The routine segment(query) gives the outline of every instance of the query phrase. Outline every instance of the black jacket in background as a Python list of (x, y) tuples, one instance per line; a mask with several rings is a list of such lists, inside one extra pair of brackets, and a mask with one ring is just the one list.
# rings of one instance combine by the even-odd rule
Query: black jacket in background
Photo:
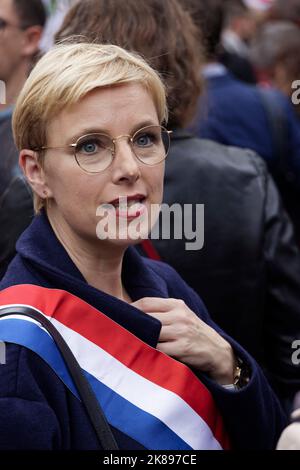
[(251, 84), (255, 84), (257, 82), (254, 69), (250, 61), (245, 57), (239, 55), (233, 52), (230, 52), (224, 49), (220, 52), (219, 58), (220, 62), (224, 64), (233, 75), (238, 79), (247, 83)]
[(242, 344), (266, 369), (281, 398), (292, 397), (300, 387), (300, 366), (292, 365), (292, 342), (300, 337), (300, 254), (294, 239), (292, 226), (282, 206), (278, 192), (262, 160), (251, 151), (226, 146), (193, 137), (185, 131), (175, 131), (171, 149), (166, 161), (166, 168), (164, 202), (170, 204), (205, 204), (204, 223), (204, 247), (198, 251), (185, 251), (185, 240), (153, 240), (154, 245), (163, 260), (172, 265), (180, 274), (202, 297), (213, 319), (229, 334)]
[(22, 175), (18, 163), (18, 153), (13, 140), (11, 125), (11, 116), (0, 118), (0, 279), (2, 278), (9, 263), (15, 254), (15, 244), (20, 235), (31, 222), (33, 214), (33, 205), (31, 192)]

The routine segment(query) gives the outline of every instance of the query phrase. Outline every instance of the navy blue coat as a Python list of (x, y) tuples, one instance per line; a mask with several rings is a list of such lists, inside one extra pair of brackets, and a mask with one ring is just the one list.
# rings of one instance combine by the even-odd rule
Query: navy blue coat
[[(19, 346), (8, 344), (6, 365), (0, 365), (0, 449), (99, 449), (98, 443), (82, 405), (66, 388), (46, 363), (31, 351)], [(159, 321), (145, 314), (131, 305), (89, 286), (54, 234), (45, 215), (37, 217), (21, 237), (17, 245), (17, 254), (0, 285), (1, 290), (9, 286), (25, 283), (30, 283), (49, 288), (63, 289), (81, 298), (107, 315), (154, 348), (158, 341), (161, 325)], [(239, 391), (229, 391), (218, 385), (203, 374), (198, 374), (213, 395), (235, 447), (240, 448), (270, 449), (274, 447), (281, 431), (286, 423), (278, 401), (257, 364), (237, 343), (229, 339), (237, 354), (250, 366), (252, 373), (250, 383)], [(134, 301), (145, 296), (180, 298), (203, 320), (220, 331), (212, 322), (202, 302), (196, 293), (188, 287), (176, 272), (166, 264), (146, 259), (140, 256), (134, 248), (129, 248), (125, 254), (123, 266), (123, 277), (125, 286)], [(117, 430), (113, 429), (117, 441), (121, 449), (141, 449), (140, 445)]]

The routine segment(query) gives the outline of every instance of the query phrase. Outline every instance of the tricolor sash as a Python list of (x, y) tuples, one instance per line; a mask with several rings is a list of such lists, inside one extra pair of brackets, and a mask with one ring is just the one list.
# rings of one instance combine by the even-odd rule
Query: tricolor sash
[[(220, 415), (209, 391), (188, 367), (145, 343), (104, 314), (79, 298), (63, 290), (49, 289), (33, 285), (16, 285), (8, 288), (0, 292), (0, 306), (11, 307), (16, 306), (30, 307), (41, 313), (49, 319), (66, 341), (78, 362), (91, 386), (104, 412), (109, 424), (143, 445), (145, 448), (154, 450), (229, 449), (229, 441)], [(48, 364), (71, 392), (79, 399), (78, 393), (62, 357), (53, 339), (41, 325), (32, 319), (18, 314), (0, 319), (0, 341), (14, 343), (25, 347), (35, 352)]]

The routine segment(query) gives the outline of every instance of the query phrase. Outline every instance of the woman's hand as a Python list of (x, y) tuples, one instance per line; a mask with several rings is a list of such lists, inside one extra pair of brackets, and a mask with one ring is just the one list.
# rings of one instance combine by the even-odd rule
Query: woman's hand
[(131, 304), (135, 307), (160, 321), (162, 325), (157, 349), (175, 358), (189, 366), (193, 367), (209, 374), (219, 385), (232, 384), (235, 365), (235, 359), (233, 351), (229, 343), (223, 338), (213, 329), (205, 323), (191, 310), (187, 306), (182, 300), (176, 299), (166, 299), (149, 297), (141, 299)]

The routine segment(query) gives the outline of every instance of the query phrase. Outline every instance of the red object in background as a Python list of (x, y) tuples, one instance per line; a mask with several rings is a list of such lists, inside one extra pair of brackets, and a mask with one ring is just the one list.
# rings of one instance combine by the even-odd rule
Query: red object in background
[(160, 261), (161, 259), (160, 255), (158, 253), (154, 247), (151, 241), (147, 239), (148, 240), (144, 240), (141, 244), (143, 249), (148, 257), (151, 259)]

